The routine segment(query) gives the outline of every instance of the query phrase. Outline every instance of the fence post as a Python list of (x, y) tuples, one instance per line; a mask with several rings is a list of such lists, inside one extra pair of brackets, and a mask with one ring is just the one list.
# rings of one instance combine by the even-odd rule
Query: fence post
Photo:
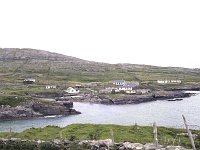
[(11, 138), (12, 134), (12, 129), (10, 125), (9, 130), (9, 138)]
[(158, 143), (157, 132), (157, 127), (155, 122), (153, 124), (153, 128), (154, 140), (154, 144), (157, 148), (158, 147)]
[(182, 115), (186, 129), (187, 130), (190, 141), (190, 142), (192, 146), (193, 150), (197, 150), (196, 149), (193, 137), (192, 138), (192, 134), (188, 127), (185, 116), (183, 115)]
[(59, 137), (61, 141), (63, 138), (62, 129), (59, 133)]
[(114, 134), (112, 129), (110, 129), (111, 138), (112, 142), (112, 144), (113, 146), (115, 142), (114, 141)]

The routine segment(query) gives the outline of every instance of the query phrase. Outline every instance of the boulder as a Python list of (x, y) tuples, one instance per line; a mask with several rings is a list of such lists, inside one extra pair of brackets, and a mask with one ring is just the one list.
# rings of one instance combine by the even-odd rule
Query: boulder
[(145, 149), (146, 150), (154, 150), (163, 148), (163, 146), (162, 145), (158, 145), (157, 147), (152, 143), (148, 143), (144, 145)]
[(167, 145), (166, 150), (186, 150), (186, 149), (180, 146), (168, 146)]
[(94, 148), (94, 147), (99, 148), (103, 148), (101, 147), (108, 148), (111, 146), (113, 146), (112, 140), (110, 139), (106, 139), (104, 140), (87, 140), (81, 141), (80, 140), (79, 145), (87, 145)]
[(54, 139), (53, 143), (57, 145), (62, 145), (62, 141), (58, 139)]
[(139, 143), (135, 143), (125, 142), (124, 144), (123, 142), (123, 147), (124, 145), (125, 149), (130, 150), (145, 150), (144, 147), (145, 146)]

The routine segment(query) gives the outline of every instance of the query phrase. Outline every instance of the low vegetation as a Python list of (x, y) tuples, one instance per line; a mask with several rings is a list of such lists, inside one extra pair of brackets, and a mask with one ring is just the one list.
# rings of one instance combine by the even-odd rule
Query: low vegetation
[[(128, 141), (136, 143), (138, 142), (143, 144), (148, 143), (152, 143), (153, 141), (153, 127), (147, 126), (139, 126), (135, 125), (131, 126), (109, 125), (91, 124), (90, 124), (73, 124), (62, 128), (54, 126), (48, 126), (44, 128), (34, 128), (26, 130), (20, 133), (0, 133), (0, 137), (3, 138), (11, 138), (11, 137), (24, 139), (35, 140), (41, 140), (50, 141), (56, 139), (66, 139), (71, 141), (80, 140), (95, 140), (112, 138), (111, 135), (111, 130), (112, 130), (114, 134), (114, 138), (115, 142), (121, 142)], [(186, 133), (185, 129), (176, 129), (172, 128), (158, 127), (158, 136), (159, 144), (166, 145), (180, 145), (184, 147), (191, 148), (190, 145), (187, 135), (181, 135), (181, 133)], [(193, 133), (197, 135), (195, 142), (197, 149), (200, 149), (200, 131), (194, 130)]]
[(15, 106), (19, 105), (19, 103), (23, 102), (30, 99), (32, 97), (28, 96), (24, 96), (12, 95), (8, 95), (6, 96), (0, 96), (0, 105), (8, 105), (12, 107), (16, 107)]

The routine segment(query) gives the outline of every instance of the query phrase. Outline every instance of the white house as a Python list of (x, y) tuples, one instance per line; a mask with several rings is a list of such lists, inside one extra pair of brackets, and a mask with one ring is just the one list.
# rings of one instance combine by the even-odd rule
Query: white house
[(179, 80), (171, 80), (171, 83), (177, 83), (179, 84), (183, 81)]
[(124, 85), (120, 87), (119, 86), (119, 91), (128, 91), (133, 90), (136, 86), (137, 88), (138, 84), (132, 83), (128, 83)]
[(125, 93), (130, 94), (136, 94), (136, 90), (126, 90)]
[(113, 84), (116, 85), (121, 85), (119, 86), (124, 85), (126, 84), (125, 80), (117, 80), (113, 81)]
[(46, 89), (56, 89), (58, 87), (55, 85), (46, 85)]
[(170, 80), (157, 80), (157, 83), (161, 84), (170, 83)]
[(70, 94), (78, 94), (79, 92), (79, 90), (77, 90), (71, 87), (69, 87), (65, 92), (69, 93)]
[(157, 83), (160, 84), (165, 84), (172, 83), (176, 83), (180, 84), (181, 82), (181, 80), (157, 80)]

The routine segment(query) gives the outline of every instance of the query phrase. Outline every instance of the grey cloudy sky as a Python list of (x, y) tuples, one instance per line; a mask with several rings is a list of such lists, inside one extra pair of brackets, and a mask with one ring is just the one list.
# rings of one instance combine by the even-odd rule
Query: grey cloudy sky
[(61, 0), (1, 0), (0, 3), (0, 47), (5, 48), (30, 48), (46, 50), (60, 53), (89, 60), (112, 63), (125, 63), (144, 64), (164, 66), (177, 66), (199, 68), (200, 64), (199, 54), (200, 48), (200, 0), (141, 0), (137, 1), (129, 0), (125, 1), (121, 0), (103, 0), (99, 1), (93, 0), (75, 0), (71, 1)]

